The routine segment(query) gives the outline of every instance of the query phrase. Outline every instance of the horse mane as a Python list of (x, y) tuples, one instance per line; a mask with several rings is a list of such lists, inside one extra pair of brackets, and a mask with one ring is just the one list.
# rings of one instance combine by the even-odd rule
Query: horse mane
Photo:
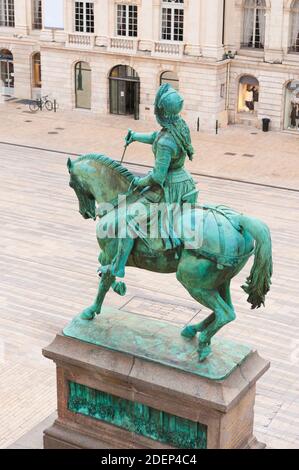
[(106, 167), (116, 171), (120, 176), (124, 177), (130, 182), (132, 182), (135, 177), (136, 176), (132, 173), (120, 163), (102, 154), (90, 153), (92, 154), (86, 154), (81, 156), (77, 159), (75, 163), (79, 163), (86, 160), (91, 160), (96, 161), (100, 163)]

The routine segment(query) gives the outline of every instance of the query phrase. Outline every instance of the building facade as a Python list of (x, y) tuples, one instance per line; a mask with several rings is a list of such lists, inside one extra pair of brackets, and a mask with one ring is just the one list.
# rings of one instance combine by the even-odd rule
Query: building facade
[(153, 102), (157, 88), (161, 83), (169, 82), (181, 92), (185, 99), (184, 116), (192, 129), (207, 131), (214, 130), (217, 122), (220, 126), (235, 123), (260, 127), (263, 116), (271, 119), (271, 129), (299, 131), (299, 0), (95, 0), (91, 1), (59, 0), (0, 0), (0, 87), (3, 95), (30, 99), (45, 93), (56, 99), (62, 109), (77, 109), (86, 112), (132, 115), (137, 119), (153, 119)]

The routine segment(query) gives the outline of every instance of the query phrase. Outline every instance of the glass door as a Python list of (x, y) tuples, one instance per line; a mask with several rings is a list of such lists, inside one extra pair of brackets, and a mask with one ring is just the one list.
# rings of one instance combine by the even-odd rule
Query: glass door
[(1, 80), (2, 94), (11, 96), (14, 92), (14, 66), (12, 61), (3, 59), (5, 60), (0, 60), (1, 76)]
[(110, 80), (110, 111), (112, 114), (127, 115), (134, 115), (136, 106), (135, 99), (136, 101), (136, 91), (138, 88), (139, 83), (134, 81), (124, 80)]

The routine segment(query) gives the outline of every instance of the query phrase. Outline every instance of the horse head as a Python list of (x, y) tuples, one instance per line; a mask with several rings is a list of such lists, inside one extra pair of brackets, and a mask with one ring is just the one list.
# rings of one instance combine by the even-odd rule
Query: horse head
[(95, 198), (91, 191), (89, 186), (87, 182), (81, 177), (79, 173), (75, 172), (75, 163), (69, 158), (67, 162), (67, 165), (70, 177), (69, 185), (75, 192), (78, 199), (79, 205), (79, 212), (84, 219), (96, 219), (96, 209)]

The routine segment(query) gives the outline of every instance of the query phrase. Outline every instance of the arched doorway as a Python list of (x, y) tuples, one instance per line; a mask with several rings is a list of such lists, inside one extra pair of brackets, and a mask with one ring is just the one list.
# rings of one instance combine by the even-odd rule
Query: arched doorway
[(91, 109), (91, 68), (87, 62), (78, 62), (75, 66), (75, 104), (76, 108)]
[(166, 83), (170, 84), (175, 90), (179, 91), (179, 81), (178, 77), (176, 73), (171, 71), (166, 71), (162, 73), (160, 77), (160, 85), (162, 85)]
[(238, 101), (238, 113), (247, 113), (256, 114), (257, 108), (257, 104), (259, 100), (259, 81), (254, 77), (250, 75), (245, 75), (240, 78), (239, 82)]
[(299, 133), (299, 80), (293, 80), (288, 82), (285, 88), (285, 103), (284, 124), (284, 129), (293, 130)]
[(110, 114), (127, 115), (134, 115), (135, 119), (139, 119), (139, 110), (140, 80), (135, 70), (129, 66), (125, 65), (118, 65), (111, 70), (109, 78), (110, 90)]
[(32, 95), (33, 99), (36, 99), (41, 97), (41, 88), (42, 84), (41, 77), (41, 56), (40, 52), (37, 52), (33, 54), (32, 59)]
[(0, 52), (0, 65), (1, 91), (3, 95), (13, 96), (14, 92), (14, 69), (13, 56), (10, 51), (6, 49), (2, 49)]

